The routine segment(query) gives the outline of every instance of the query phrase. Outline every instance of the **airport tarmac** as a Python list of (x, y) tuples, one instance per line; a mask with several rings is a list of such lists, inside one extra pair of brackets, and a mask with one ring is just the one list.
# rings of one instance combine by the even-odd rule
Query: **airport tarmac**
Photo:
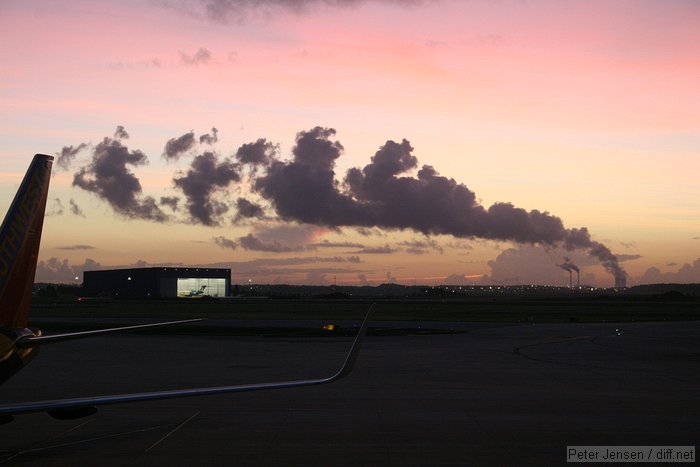
[[(43, 414), (24, 415), (0, 427), (1, 465), (148, 465), (188, 466), (203, 465), (565, 465), (566, 445), (696, 445), (700, 439), (700, 322), (677, 323), (465, 325), (464, 333), (450, 334), (367, 337), (353, 373), (339, 382), (323, 386), (107, 406), (89, 418), (61, 422)], [(329, 375), (341, 364), (352, 338), (302, 338), (220, 337), (134, 334), (108, 336), (46, 346), (29, 366), (0, 388), (0, 397), (4, 402), (201, 386), (276, 381)]]

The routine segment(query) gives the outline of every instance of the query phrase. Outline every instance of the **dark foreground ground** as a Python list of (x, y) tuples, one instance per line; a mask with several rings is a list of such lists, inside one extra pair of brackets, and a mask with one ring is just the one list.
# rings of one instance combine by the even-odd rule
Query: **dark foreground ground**
[[(96, 416), (72, 421), (56, 421), (43, 414), (21, 416), (0, 428), (0, 463), (7, 465), (166, 465), (171, 466), (224, 465), (563, 465), (566, 445), (695, 445), (700, 439), (700, 322), (611, 324), (464, 324), (464, 334), (368, 336), (354, 372), (347, 379), (325, 386), (103, 407)], [(340, 364), (351, 338), (287, 338), (155, 335), (136, 334), (62, 343), (45, 348), (33, 363), (0, 389), (3, 401), (292, 379), (329, 374)]]

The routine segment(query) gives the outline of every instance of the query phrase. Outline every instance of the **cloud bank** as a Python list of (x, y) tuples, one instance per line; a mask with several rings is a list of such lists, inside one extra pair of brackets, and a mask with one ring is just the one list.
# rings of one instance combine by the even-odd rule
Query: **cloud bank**
[[(334, 165), (344, 149), (340, 143), (330, 139), (336, 134), (334, 129), (318, 127), (298, 133), (292, 161), (272, 160), (266, 173), (255, 180), (254, 190), (271, 203), (280, 219), (332, 227), (351, 226), (390, 229), (409, 229), (428, 235), (451, 235), (458, 238), (478, 238), (554, 246), (562, 243), (568, 250), (584, 249), (603, 264), (606, 270), (618, 278), (626, 278), (626, 273), (608, 247), (592, 239), (586, 227), (567, 229), (560, 218), (538, 210), (527, 211), (508, 202), (498, 202), (487, 208), (478, 203), (475, 193), (453, 179), (442, 176), (430, 165), (419, 165), (409, 142), (405, 139), (400, 142), (388, 141), (377, 151), (365, 167), (348, 169), (341, 185), (335, 178)], [(416, 169), (416, 177), (406, 174)]]
[[(616, 278), (624, 279), (626, 275), (617, 258), (607, 246), (592, 239), (586, 227), (566, 228), (560, 217), (535, 209), (527, 211), (509, 202), (498, 202), (486, 207), (479, 202), (475, 193), (464, 184), (438, 173), (430, 164), (420, 164), (409, 141), (386, 141), (363, 167), (352, 167), (340, 178), (335, 171), (335, 166), (345, 149), (335, 138), (336, 129), (318, 126), (298, 133), (289, 160), (281, 160), (278, 146), (264, 138), (243, 145), (230, 157), (220, 156), (213, 147), (194, 157), (187, 172), (174, 175), (173, 185), (185, 195), (188, 222), (220, 227), (231, 209), (236, 211), (229, 219), (235, 222), (247, 219), (271, 219), (294, 226), (284, 237), (288, 237), (294, 229), (312, 236), (313, 229), (298, 227), (305, 225), (335, 230), (346, 226), (360, 231), (383, 230), (410, 230), (425, 235), (426, 240), (408, 241), (401, 245), (410, 253), (442, 252), (441, 246), (428, 238), (432, 235), (449, 235), (458, 239), (483, 239), (549, 247), (560, 246), (569, 251), (583, 250), (596, 259)], [(105, 200), (121, 215), (162, 222), (168, 218), (150, 196), (142, 197), (139, 180), (127, 167), (147, 164), (147, 156), (138, 150), (130, 151), (121, 141), (129, 135), (119, 126), (114, 138), (106, 138), (94, 147), (92, 161), (74, 175), (74, 185), (91, 192)], [(235, 244), (247, 250), (278, 252), (302, 251), (309, 239), (285, 242), (277, 238), (266, 238), (258, 232), (239, 237)], [(197, 146), (193, 131), (167, 141), (164, 154), (171, 159)], [(251, 196), (229, 198), (229, 187), (235, 183)], [(370, 253), (390, 253), (398, 251), (386, 245), (379, 248), (367, 247), (359, 251)], [(177, 197), (162, 197), (160, 204), (178, 210)], [(199, 140), (205, 144), (212, 143), (219, 132), (214, 129)]]
[(662, 272), (656, 267), (652, 267), (647, 270), (639, 280), (639, 284), (668, 283), (700, 283), (700, 257), (691, 264), (686, 263), (676, 271)]
[(404, 6), (421, 4), (424, 0), (200, 0), (199, 5), (206, 17), (212, 21), (225, 24), (231, 22), (240, 23), (245, 21), (251, 17), (260, 16), (267, 18), (275, 12), (285, 12), (299, 15), (308, 14), (319, 8), (326, 7), (337, 8), (357, 6), (366, 3), (376, 3), (393, 4)]

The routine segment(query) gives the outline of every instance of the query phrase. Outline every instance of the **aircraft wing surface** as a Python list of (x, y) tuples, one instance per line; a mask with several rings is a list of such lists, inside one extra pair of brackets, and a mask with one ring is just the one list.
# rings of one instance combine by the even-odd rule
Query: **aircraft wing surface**
[(361, 345), (367, 330), (367, 324), (375, 305), (371, 305), (349, 350), (342, 365), (334, 374), (321, 378), (264, 383), (183, 389), (163, 391), (110, 395), (91, 397), (53, 400), (8, 404), (0, 406), (0, 422), (10, 420), (13, 415), (36, 412), (46, 412), (56, 418), (75, 418), (84, 416), (96, 412), (95, 406), (132, 402), (209, 395), (228, 393), (278, 389), (316, 385), (331, 383), (348, 375), (351, 371), (359, 353)]
[(141, 329), (179, 324), (201, 321), (201, 318), (175, 321), (173, 321), (120, 327), (77, 332), (37, 336), (25, 336), (19, 339), (15, 344), (19, 347), (26, 347), (83, 338), (99, 336), (105, 334), (124, 332)]

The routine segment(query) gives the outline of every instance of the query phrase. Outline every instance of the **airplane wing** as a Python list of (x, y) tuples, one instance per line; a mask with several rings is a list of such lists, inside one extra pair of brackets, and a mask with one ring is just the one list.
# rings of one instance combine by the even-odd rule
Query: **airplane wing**
[(141, 329), (179, 324), (201, 321), (201, 318), (175, 321), (173, 321), (120, 327), (77, 332), (40, 336), (24, 336), (15, 342), (16, 347), (29, 347), (37, 345), (41, 345), (75, 339), (98, 336), (111, 333), (124, 332)]
[(296, 380), (276, 382), (186, 389), (89, 397), (8, 404), (0, 406), (0, 423), (10, 421), (13, 415), (36, 412), (46, 412), (54, 418), (64, 419), (77, 418), (89, 415), (96, 412), (95, 406), (132, 402), (209, 395), (228, 393), (278, 389), (325, 384), (336, 381), (348, 375), (351, 371), (359, 353), (361, 345), (367, 330), (368, 321), (374, 307), (373, 303), (367, 312), (350, 349), (340, 369), (330, 376), (314, 379)]

